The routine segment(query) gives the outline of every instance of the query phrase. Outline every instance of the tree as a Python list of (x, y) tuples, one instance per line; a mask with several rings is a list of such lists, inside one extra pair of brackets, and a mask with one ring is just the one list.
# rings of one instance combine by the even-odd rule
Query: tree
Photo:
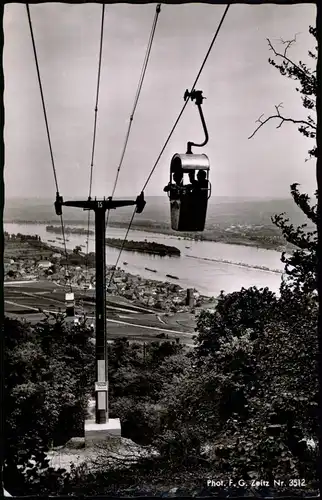
[(219, 297), (214, 314), (206, 310), (201, 312), (197, 321), (197, 327), (198, 335), (196, 338), (196, 349), (197, 359), (201, 359), (211, 354), (216, 352), (223, 338), (231, 336), (241, 337), (244, 333), (252, 331), (252, 335), (260, 335), (260, 333), (276, 312), (278, 303), (275, 294), (267, 288), (257, 289), (255, 286), (248, 289), (242, 288), (240, 291), (231, 293), (226, 295), (222, 292)]
[(122, 435), (144, 445), (151, 444), (153, 438), (158, 432), (160, 420), (160, 409), (158, 404), (163, 390), (178, 376), (186, 369), (187, 364), (183, 352), (183, 346), (175, 342), (152, 342), (144, 346), (134, 343), (130, 344), (125, 338), (113, 342), (109, 347), (109, 385), (110, 389), (109, 396), (111, 416), (121, 416)]
[[(29, 488), (34, 488), (42, 471), (49, 469), (46, 454), (52, 444), (61, 445), (74, 435), (81, 435), (90, 392), (94, 383), (94, 347), (90, 339), (90, 332), (83, 326), (69, 328), (60, 320), (53, 324), (46, 321), (34, 326), (5, 318), (4, 330), (6, 347), (5, 352), (5, 466), (4, 471), (6, 488), (14, 494), (26, 494)], [(23, 473), (27, 466), (29, 471), (30, 485)]]
[[(304, 224), (296, 228), (291, 223), (284, 213), (272, 218), (272, 222), (281, 230), (284, 238), (296, 248), (290, 257), (283, 253), (281, 259), (285, 266), (285, 273), (287, 277), (287, 286), (305, 293), (315, 292), (317, 285), (316, 281), (317, 259), (317, 232), (316, 228), (317, 220), (317, 204), (312, 205), (309, 196), (298, 191), (298, 184), (294, 183), (291, 187), (291, 194), (295, 203), (309, 220), (313, 229), (308, 232), (308, 225)], [(289, 50), (296, 41), (296, 37), (290, 41), (280, 40), (284, 47), (282, 52), (277, 51), (268, 38), (268, 44), (275, 57), (281, 59), (281, 64), (276, 63), (273, 59), (269, 59), (269, 63), (279, 70), (280, 74), (298, 82), (296, 89), (301, 95), (303, 107), (310, 111), (306, 120), (292, 118), (284, 116), (281, 112), (282, 104), (275, 106), (276, 113), (263, 120), (263, 114), (257, 121), (259, 125), (249, 138), (252, 138), (261, 127), (271, 120), (279, 120), (278, 129), (285, 123), (289, 122), (299, 125), (298, 129), (301, 134), (311, 139), (316, 139), (316, 118), (311, 116), (315, 109), (317, 88), (316, 70), (311, 68), (301, 61), (296, 63), (289, 57)], [(318, 157), (316, 143), (308, 152), (310, 158)], [(315, 61), (317, 60), (317, 46), (314, 52), (308, 51), (309, 57)], [(309, 26), (309, 33), (316, 39), (316, 28)], [(317, 191), (313, 194), (317, 197)], [(285, 291), (285, 285), (281, 291)]]
[[(307, 477), (307, 483), (316, 479), (317, 469), (317, 450), (308, 448), (306, 438), (316, 438), (318, 426), (318, 392), (317, 373), (311, 369), (310, 362), (317, 355), (316, 324), (317, 304), (314, 310), (290, 322), (288, 316), (280, 317), (278, 313), (264, 316), (261, 322), (247, 321), (248, 329), (238, 317), (240, 311), (221, 307), (220, 317), (214, 313), (202, 314), (198, 324), (200, 342), (206, 337), (215, 337), (206, 355), (207, 344), (203, 344), (202, 358), (199, 357), (197, 338), (196, 361), (193, 368), (164, 394), (163, 404), (165, 408), (160, 435), (155, 441), (161, 455), (179, 470), (183, 463), (193, 468), (193, 463), (204, 463), (203, 474), (207, 475), (207, 466), (218, 478), (233, 477), (246, 480), (260, 477), (265, 480), (284, 479), (296, 476)], [(227, 328), (226, 324), (234, 324), (233, 328)]]
[[(275, 225), (280, 228), (285, 239), (290, 243), (297, 247), (290, 256), (286, 256), (285, 252), (282, 253), (281, 260), (285, 265), (285, 273), (287, 277), (287, 283), (293, 290), (297, 290), (306, 294), (317, 291), (317, 229), (307, 230), (307, 223), (295, 228), (289, 221), (285, 214), (273, 216), (272, 220)], [(298, 191), (297, 184), (291, 184), (291, 194), (295, 203), (303, 212), (311, 222), (316, 226), (317, 222), (317, 204), (311, 205), (309, 196)], [(314, 195), (317, 197), (317, 190)]]

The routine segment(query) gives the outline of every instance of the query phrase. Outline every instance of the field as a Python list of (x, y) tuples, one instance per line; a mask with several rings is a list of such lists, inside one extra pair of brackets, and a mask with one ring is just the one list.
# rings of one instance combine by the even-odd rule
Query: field
[[(163, 334), (173, 340), (178, 337), (184, 343), (191, 345), (194, 332), (195, 321), (192, 314), (184, 313), (168, 316), (143, 307), (135, 307), (126, 299), (110, 295), (107, 300), (107, 317), (108, 339), (113, 340), (119, 338), (126, 337), (130, 340), (150, 342), (159, 339), (158, 335)], [(36, 323), (44, 319), (47, 314), (65, 311), (65, 289), (54, 283), (46, 281), (14, 284), (5, 283), (5, 314), (10, 317), (14, 317)], [(74, 290), (76, 306), (76, 315), (81, 316), (85, 313), (91, 322), (95, 322), (94, 291), (87, 292)], [(42, 309), (44, 313), (38, 310)]]
[(15, 241), (5, 240), (5, 249), (4, 256), (16, 260), (21, 260), (19, 259), (28, 260), (32, 260), (37, 259), (46, 260), (50, 258), (53, 252), (48, 246), (39, 242), (32, 241), (30, 244), (28, 241), (20, 242), (19, 240), (19, 246)]

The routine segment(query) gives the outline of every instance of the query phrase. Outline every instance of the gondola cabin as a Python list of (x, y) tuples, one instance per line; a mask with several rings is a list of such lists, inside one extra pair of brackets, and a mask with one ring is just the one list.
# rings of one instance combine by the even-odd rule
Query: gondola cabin
[(203, 231), (205, 226), (207, 211), (208, 200), (211, 194), (211, 186), (209, 180), (209, 172), (210, 166), (208, 157), (204, 154), (192, 154), (175, 154), (172, 159), (170, 165), (170, 182), (164, 189), (168, 194), (170, 200), (171, 228), (176, 231), (192, 232), (195, 231)]
[(75, 304), (74, 293), (70, 292), (72, 293), (66, 293), (65, 296), (65, 302), (66, 312), (66, 316), (70, 317), (74, 317), (75, 315)]

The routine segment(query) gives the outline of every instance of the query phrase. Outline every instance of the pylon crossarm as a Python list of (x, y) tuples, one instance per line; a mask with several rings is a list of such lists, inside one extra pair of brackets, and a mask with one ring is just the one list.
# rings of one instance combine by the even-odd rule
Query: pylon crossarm
[(71, 201), (61, 202), (61, 206), (66, 206), (78, 208), (82, 208), (85, 210), (95, 210), (100, 209), (109, 210), (114, 209), (125, 206), (132, 206), (137, 204), (137, 200), (120, 200), (104, 199), (100, 200), (94, 199), (89, 199), (87, 200), (75, 200)]

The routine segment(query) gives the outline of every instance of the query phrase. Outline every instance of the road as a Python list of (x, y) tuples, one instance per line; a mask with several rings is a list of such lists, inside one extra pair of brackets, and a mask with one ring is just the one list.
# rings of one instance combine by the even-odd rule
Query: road
[[(123, 298), (115, 296), (107, 296), (107, 318), (108, 336), (110, 340), (123, 337), (139, 341), (155, 341), (161, 333), (165, 334), (170, 339), (180, 338), (181, 342), (189, 345), (193, 344), (192, 336), (194, 335), (195, 320), (192, 314), (184, 313), (169, 316), (161, 312), (135, 305)], [(32, 281), (34, 282), (5, 283), (5, 314), (10, 317), (24, 318), (32, 324), (43, 320), (46, 314), (61, 312), (65, 312), (65, 289), (49, 281)], [(93, 297), (93, 291), (74, 290), (76, 307), (76, 314), (81, 316), (85, 313), (90, 320), (95, 320), (95, 303), (87, 301)]]

